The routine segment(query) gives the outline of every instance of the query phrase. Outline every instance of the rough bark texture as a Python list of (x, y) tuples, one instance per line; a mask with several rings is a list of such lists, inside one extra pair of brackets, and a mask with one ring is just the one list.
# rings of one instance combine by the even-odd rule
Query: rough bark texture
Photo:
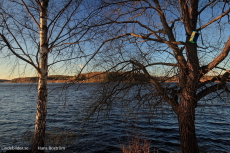
[(180, 136), (180, 140), (182, 153), (199, 153), (198, 143), (197, 143), (195, 131), (195, 109), (193, 103), (194, 102), (188, 103), (188, 101), (183, 101), (182, 99), (181, 104), (181, 106), (180, 111), (178, 115), (179, 128)]
[(181, 92), (180, 100), (179, 109), (177, 116), (178, 116), (179, 129), (180, 137), (180, 141), (182, 152), (183, 153), (199, 153), (198, 145), (196, 137), (195, 128), (195, 110), (197, 103), (195, 92), (197, 90), (192, 91), (191, 88), (193, 85), (191, 84), (192, 82), (189, 83), (187, 82), (186, 86)]
[(33, 146), (32, 151), (35, 152), (44, 152), (40, 150), (39, 147), (44, 147), (45, 143), (44, 144), (45, 138), (45, 131), (46, 123), (47, 105), (47, 91), (46, 82), (46, 78), (47, 77), (39, 75), (38, 92), (38, 98), (36, 114), (35, 125), (34, 133)]
[(45, 130), (46, 124), (47, 104), (47, 86), (48, 66), (47, 62), (48, 60), (48, 40), (47, 36), (48, 32), (47, 25), (47, 14), (48, 0), (43, 0), (42, 2), (41, 0), (40, 13), (40, 29), (39, 33), (40, 43), (40, 57), (38, 74), (39, 78), (38, 87), (38, 98), (36, 114), (35, 125), (33, 142), (32, 151), (33, 153), (40, 152), (45, 152), (39, 147), (44, 147), (45, 143)]
[(196, 92), (198, 88), (199, 78), (199, 60), (198, 60), (196, 44), (191, 44), (193, 43), (188, 42), (189, 36), (187, 39), (186, 48), (185, 46), (187, 57), (187, 63), (186, 68), (180, 67), (179, 80), (180, 87), (181, 87), (180, 91), (179, 106), (177, 114), (178, 118), (179, 128), (180, 137), (180, 141), (182, 152), (183, 153), (199, 153), (198, 144), (196, 139), (195, 128), (195, 109), (197, 105), (197, 101)]
[[(179, 110), (177, 114), (178, 118), (179, 129), (180, 137), (180, 141), (182, 153), (199, 153), (198, 145), (196, 137), (195, 128), (195, 109), (197, 104), (196, 93), (198, 82), (196, 78), (197, 75), (198, 74), (191, 69), (188, 69), (187, 74), (182, 72), (181, 73), (181, 80), (184, 76), (183, 82), (182, 80), (180, 83), (182, 87), (181, 90), (179, 101), (180, 101), (179, 106)], [(182, 81), (184, 84), (182, 85)]]

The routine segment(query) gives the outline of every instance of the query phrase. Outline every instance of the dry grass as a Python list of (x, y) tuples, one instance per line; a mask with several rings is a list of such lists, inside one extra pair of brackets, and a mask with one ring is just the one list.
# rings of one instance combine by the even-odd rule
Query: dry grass
[(123, 153), (150, 153), (150, 141), (146, 140), (142, 140), (138, 137), (134, 137), (128, 144), (128, 146), (126, 146), (123, 144), (122, 143), (121, 149)]

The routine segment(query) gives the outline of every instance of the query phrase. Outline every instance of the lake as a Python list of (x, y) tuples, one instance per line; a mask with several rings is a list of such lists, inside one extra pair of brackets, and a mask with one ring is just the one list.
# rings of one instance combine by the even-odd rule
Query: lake
[[(94, 114), (90, 119), (86, 120), (88, 107), (101, 96), (98, 91), (100, 90), (98, 83), (92, 83), (78, 84), (68, 87), (61, 83), (48, 83), (49, 92), (48, 99), (48, 105), (46, 143), (44, 150), (56, 150), (56, 152), (80, 152), (85, 153), (108, 152), (121, 152), (121, 145), (127, 145), (134, 135), (142, 139), (147, 140), (151, 143), (151, 151), (166, 152), (179, 152), (179, 138), (177, 120), (176, 116), (168, 106), (163, 103), (151, 110), (148, 103), (137, 109), (132, 109), (135, 104), (129, 103), (122, 103), (123, 100), (132, 101), (132, 97), (136, 91), (133, 89), (127, 92), (124, 96), (117, 94), (118, 95), (110, 100), (114, 102), (113, 106), (108, 104), (108, 108), (101, 108), (102, 112)], [(0, 83), (0, 144), (1, 150), (8, 150), (14, 148), (28, 148), (31, 144), (30, 140), (34, 126), (35, 112), (37, 96), (36, 92), (37, 88), (37, 84), (16, 84)], [(203, 98), (199, 103), (196, 112), (196, 131), (199, 145), (201, 152), (217, 153), (225, 153), (230, 152), (230, 105), (229, 96), (222, 94), (209, 102), (207, 97)], [(110, 109), (109, 113), (102, 109)], [(211, 95), (214, 97), (217, 95)]]

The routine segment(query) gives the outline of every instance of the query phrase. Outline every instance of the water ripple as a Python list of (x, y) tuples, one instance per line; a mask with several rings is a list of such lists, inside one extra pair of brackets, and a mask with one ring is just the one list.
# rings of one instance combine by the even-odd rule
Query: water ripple
[[(176, 117), (168, 106), (159, 107), (156, 112), (155, 117), (145, 113), (149, 107), (143, 107), (140, 114), (134, 111), (125, 113), (119, 108), (119, 104), (114, 105), (114, 107), (111, 111), (109, 116), (104, 116), (102, 113), (92, 117), (88, 122), (84, 122), (87, 114), (84, 110), (95, 96), (94, 94), (98, 87), (98, 84), (82, 84), (77, 91), (75, 86), (71, 87), (64, 91), (60, 87), (64, 84), (49, 84), (49, 89), (50, 93), (48, 99), (47, 129), (48, 135), (54, 137), (58, 135), (64, 135), (69, 138), (73, 138), (67, 145), (68, 152), (83, 152), (83, 153), (121, 152), (120, 148), (122, 144), (126, 144), (133, 135), (136, 135), (151, 142), (151, 150), (157, 149), (161, 152), (179, 151), (179, 139), (178, 122)], [(32, 136), (36, 103), (36, 84), (1, 84), (0, 89), (0, 147), (15, 145), (31, 145), (27, 138)], [(201, 152), (220, 153), (230, 152), (230, 118), (228, 117), (230, 113), (230, 104), (221, 102), (220, 100), (216, 100), (212, 103), (200, 102), (196, 114), (196, 132)], [(122, 99), (118, 97), (116, 99), (118, 102)], [(129, 93), (128, 100), (133, 94)], [(61, 137), (64, 140), (56, 143), (64, 142), (65, 138)], [(225, 99), (228, 100), (225, 94)]]

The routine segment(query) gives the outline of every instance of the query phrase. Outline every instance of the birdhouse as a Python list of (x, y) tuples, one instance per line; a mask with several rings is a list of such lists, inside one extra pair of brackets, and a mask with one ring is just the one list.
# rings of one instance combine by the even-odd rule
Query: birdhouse
[(199, 36), (199, 33), (195, 31), (193, 31), (189, 40), (189, 42), (193, 43), (197, 43), (196, 42)]

